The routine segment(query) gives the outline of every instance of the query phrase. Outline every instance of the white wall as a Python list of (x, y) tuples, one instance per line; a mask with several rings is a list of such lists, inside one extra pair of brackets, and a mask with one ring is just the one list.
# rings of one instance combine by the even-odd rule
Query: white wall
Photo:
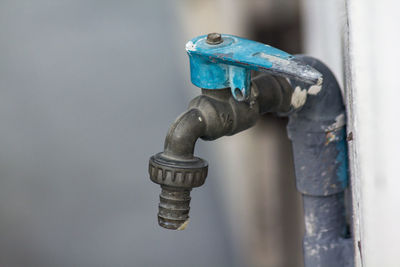
[(381, 0), (347, 0), (347, 8), (349, 23), (347, 35), (348, 43), (345, 52), (347, 67), (348, 106), (350, 113), (350, 129), (353, 133), (354, 139), (350, 144), (353, 176), (353, 190), (356, 232), (358, 266), (399, 266), (400, 236), (400, 182), (399, 175), (400, 171), (399, 156), (400, 146), (398, 101), (400, 97), (400, 87), (398, 83), (398, 64), (400, 57), (397, 51), (400, 40), (399, 28), (400, 24), (400, 17), (398, 13), (400, 6), (397, 1)]

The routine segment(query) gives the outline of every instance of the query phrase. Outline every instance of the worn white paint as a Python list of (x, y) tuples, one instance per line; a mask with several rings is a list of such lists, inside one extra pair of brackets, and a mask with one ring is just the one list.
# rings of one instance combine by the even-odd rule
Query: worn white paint
[(319, 78), (317, 84), (310, 86), (307, 92), (308, 94), (312, 95), (316, 95), (321, 91), (322, 87), (323, 79), (321, 78)]
[[(289, 73), (297, 77), (301, 75), (303, 79), (313, 80), (318, 78), (316, 86), (322, 85), (322, 79), (320, 73), (309, 67), (307, 65), (299, 64), (295, 61), (264, 53), (260, 52), (253, 55), (267, 60), (273, 64), (273, 68), (282, 72), (283, 73)], [(283, 74), (280, 76), (288, 76)], [(318, 88), (312, 89), (314, 90)]]
[(342, 127), (346, 124), (346, 119), (345, 114), (340, 114), (335, 118), (335, 122), (331, 125), (325, 129), (323, 130), (328, 131), (332, 131), (336, 129), (338, 129)]
[(307, 93), (311, 95), (317, 95), (321, 90), (322, 86), (320, 85), (313, 85), (308, 89)]
[(305, 104), (307, 97), (307, 91), (306, 89), (302, 89), (298, 86), (297, 86), (294, 91), (292, 95), (291, 101), (291, 105), (296, 109), (299, 108)]
[(310, 213), (309, 215), (305, 217), (305, 226), (307, 233), (311, 236), (315, 234), (316, 232), (316, 228), (315, 230), (316, 223), (315, 225), (316, 218), (314, 213)]
[(189, 219), (187, 219), (184, 223), (179, 226), (180, 227), (176, 229), (179, 230), (182, 231), (180, 230), (185, 230), (188, 225), (189, 221)]
[(286, 59), (285, 59), (272, 55), (261, 52), (262, 53), (257, 53), (257, 57), (258, 56), (262, 58), (266, 59), (271, 62), (271, 63), (281, 65), (279, 66), (284, 66), (289, 64), (291, 62)]
[(189, 51), (196, 51), (196, 43), (195, 45), (192, 41), (188, 41), (186, 44), (186, 50)]

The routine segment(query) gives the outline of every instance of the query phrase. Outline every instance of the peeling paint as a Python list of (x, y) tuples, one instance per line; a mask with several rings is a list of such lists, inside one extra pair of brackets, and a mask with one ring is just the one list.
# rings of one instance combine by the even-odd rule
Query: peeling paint
[(187, 220), (182, 224), (179, 226), (180, 227), (176, 229), (178, 230), (185, 230), (185, 229), (187, 226), (189, 222), (189, 219)]
[(318, 254), (318, 250), (316, 249), (311, 249), (309, 252), (310, 256), (313, 256)]
[(338, 129), (342, 127), (346, 124), (345, 116), (346, 115), (342, 113), (343, 114), (338, 115), (335, 119), (335, 122), (329, 126), (324, 130), (328, 131), (332, 131), (336, 129)]
[(340, 139), (339, 136), (336, 135), (335, 131), (331, 131), (326, 133), (326, 138), (325, 145), (327, 145), (332, 142), (337, 141)]
[(186, 43), (186, 50), (189, 51), (196, 51), (196, 45), (191, 41), (190, 41)]
[(267, 54), (263, 52), (259, 52), (261, 53), (257, 53), (257, 57), (258, 56), (265, 59), (269, 60), (271, 63), (276, 64), (280, 64), (282, 66), (287, 65), (291, 62), (287, 59), (283, 59), (283, 58), (268, 54)]
[(293, 78), (297, 79), (300, 77), (304, 78), (308, 80), (307, 82), (313, 80), (316, 85), (322, 85), (322, 77), (320, 73), (316, 74), (315, 70), (309, 66), (302, 64), (293, 57), (283, 58), (281, 56), (277, 56), (272, 54), (267, 54), (262, 52), (258, 52), (253, 55), (267, 60), (272, 63), (273, 67), (274, 68), (279, 71), (282, 72), (282, 76), (289, 78)]
[(310, 87), (307, 92), (308, 94), (312, 95), (316, 95), (321, 91), (322, 87), (323, 79), (321, 78), (323, 77), (319, 78), (317, 84), (310, 86)]
[[(306, 106), (300, 110), (295, 110), (296, 114), (291, 115), (288, 126), (288, 133), (293, 145), (293, 151), (296, 174), (296, 183), (298, 191), (303, 194), (303, 204), (305, 223), (305, 231), (303, 241), (305, 266), (352, 266), (352, 238), (341, 238), (346, 229), (346, 216), (344, 202), (344, 191), (348, 184), (347, 147), (345, 121), (346, 123), (345, 111), (340, 90), (334, 77), (327, 68), (322, 67), (322, 63), (314, 59), (304, 56), (297, 57), (320, 71), (324, 77), (322, 89), (322, 81), (315, 84), (317, 88), (292, 81), (293, 93), (293, 98), (300, 96), (302, 92), (306, 90)], [(312, 94), (318, 94), (314, 98)], [(304, 170), (302, 166), (308, 166)]]
[(310, 213), (309, 215), (305, 217), (305, 223), (306, 229), (308, 233), (308, 235), (314, 235), (316, 233), (315, 228), (315, 223), (314, 223), (316, 219), (314, 213)]
[(299, 108), (305, 104), (307, 97), (307, 90), (303, 89), (302, 89), (298, 86), (297, 86), (294, 91), (292, 95), (291, 101), (291, 105), (296, 109)]
[[(194, 38), (186, 44), (186, 48), (190, 61), (191, 82), (198, 87), (208, 89), (220, 89), (230, 87), (232, 91), (234, 98), (239, 101), (247, 100), (249, 96), (250, 86), (251, 70), (270, 73), (276, 75), (300, 81), (310, 85), (317, 84), (322, 78), (322, 74), (314, 68), (295, 57), (279, 49), (260, 43), (231, 35), (222, 34), (223, 43), (215, 45), (211, 45), (206, 42), (207, 36), (205, 35)], [(237, 87), (242, 91), (243, 97), (238, 96), (234, 93)]]

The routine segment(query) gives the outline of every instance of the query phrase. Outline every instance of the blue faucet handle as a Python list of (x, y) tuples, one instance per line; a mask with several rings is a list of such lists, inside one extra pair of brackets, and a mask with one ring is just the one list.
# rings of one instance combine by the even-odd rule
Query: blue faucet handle
[(298, 60), (293, 56), (285, 52), (271, 46), (232, 35), (222, 34), (209, 34), (214, 36), (214, 40), (210, 40), (206, 35), (199, 36), (193, 39), (186, 44), (186, 49), (190, 59), (191, 80), (193, 84), (200, 88), (211, 89), (221, 89), (230, 87), (233, 95), (236, 100), (241, 101), (248, 99), (250, 92), (250, 82), (251, 70), (263, 72), (268, 72), (274, 75), (281, 76), (302, 81), (311, 85), (322, 83), (322, 74), (310, 66)]

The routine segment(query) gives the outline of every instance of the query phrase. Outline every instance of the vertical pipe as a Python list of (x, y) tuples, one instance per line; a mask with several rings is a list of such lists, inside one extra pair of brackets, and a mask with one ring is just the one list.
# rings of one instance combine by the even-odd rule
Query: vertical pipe
[[(315, 68), (323, 74), (324, 80), (320, 92), (308, 92), (305, 104), (298, 110), (289, 116), (288, 134), (292, 142), (295, 167), (297, 188), (303, 197), (305, 224), (305, 231), (303, 241), (305, 267), (322, 267), (353, 266), (353, 251), (351, 238), (346, 238), (346, 224), (344, 198), (344, 192), (348, 184), (347, 151), (345, 124), (345, 108), (343, 104), (340, 88), (333, 74), (323, 63), (310, 57), (298, 56), (298, 58)], [(292, 87), (307, 90), (308, 86), (302, 83), (292, 81)]]

